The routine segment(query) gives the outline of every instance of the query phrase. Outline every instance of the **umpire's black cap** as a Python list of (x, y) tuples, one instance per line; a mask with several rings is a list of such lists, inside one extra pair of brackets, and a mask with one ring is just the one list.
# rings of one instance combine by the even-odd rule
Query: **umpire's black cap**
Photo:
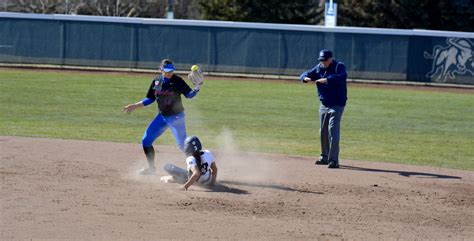
[(333, 54), (332, 56), (332, 52), (326, 49), (322, 50), (321, 50), (319, 54), (318, 60), (320, 61), (324, 61), (330, 58), (332, 58)]

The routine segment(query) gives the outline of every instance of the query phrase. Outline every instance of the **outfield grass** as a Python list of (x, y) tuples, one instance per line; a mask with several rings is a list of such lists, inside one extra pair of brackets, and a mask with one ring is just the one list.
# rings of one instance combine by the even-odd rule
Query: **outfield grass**
[[(456, 93), (401, 89), (397, 88), (386, 89), (365, 87), (361, 85), (350, 85), (349, 90), (349, 99), (342, 122), (341, 159), (349, 159), (393, 162), (474, 170), (474, 99), (472, 93)], [(156, 103), (129, 115), (121, 113), (121, 106), (143, 99), (151, 79), (149, 75), (112, 74), (0, 69), (1, 106), (0, 125), (0, 135), (25, 136), (140, 143), (143, 132), (156, 113)], [(319, 104), (316, 98), (314, 86), (288, 82), (273, 82), (258, 80), (208, 80), (196, 98), (184, 101), (187, 115), (188, 134), (198, 135), (210, 149), (220, 147), (223, 133), (229, 132), (233, 134), (236, 144), (241, 150), (315, 156), (319, 155), (319, 143), (317, 111)], [(165, 135), (156, 141), (160, 144), (175, 144), (172, 136), (168, 130)]]

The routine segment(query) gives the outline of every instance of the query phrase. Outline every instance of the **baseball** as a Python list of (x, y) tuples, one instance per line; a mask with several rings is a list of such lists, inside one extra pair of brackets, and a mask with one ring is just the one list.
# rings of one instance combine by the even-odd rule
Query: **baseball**
[(197, 65), (192, 65), (191, 70), (192, 71), (197, 71), (199, 68), (199, 66)]

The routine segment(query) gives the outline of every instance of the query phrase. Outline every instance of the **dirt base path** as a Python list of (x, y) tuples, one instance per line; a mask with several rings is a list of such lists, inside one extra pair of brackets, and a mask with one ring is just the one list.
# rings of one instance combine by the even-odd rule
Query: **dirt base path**
[[(343, 160), (340, 170), (331, 170), (314, 164), (311, 158), (280, 155), (243, 153), (231, 150), (216, 151), (221, 186), (215, 192), (193, 186), (188, 192), (179, 191), (177, 184), (166, 184), (159, 180), (164, 173), (160, 170), (157, 176), (145, 177), (136, 175), (136, 171), (145, 164), (140, 144), (114, 143), (16, 137), (2, 136), (0, 140), (0, 176), (2, 181), (0, 239), (101, 239), (105, 240), (128, 239), (233, 239), (242, 240), (269, 239), (356, 239), (360, 240), (375, 239), (472, 239), (474, 235), (474, 172), (371, 162)], [(184, 167), (184, 156), (174, 146), (157, 146), (157, 165), (162, 166), (166, 161)]]

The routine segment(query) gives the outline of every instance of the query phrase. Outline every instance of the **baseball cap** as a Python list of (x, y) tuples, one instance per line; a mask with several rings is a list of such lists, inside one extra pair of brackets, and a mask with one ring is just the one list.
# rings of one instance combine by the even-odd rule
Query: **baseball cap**
[(325, 50), (321, 50), (319, 54), (318, 60), (320, 61), (324, 61), (328, 59), (328, 58), (332, 58), (332, 52), (328, 50), (324, 49)]
[(176, 70), (176, 69), (172, 63), (168, 63), (168, 64), (163, 65), (162, 70), (165, 72), (171, 72), (175, 70)]

